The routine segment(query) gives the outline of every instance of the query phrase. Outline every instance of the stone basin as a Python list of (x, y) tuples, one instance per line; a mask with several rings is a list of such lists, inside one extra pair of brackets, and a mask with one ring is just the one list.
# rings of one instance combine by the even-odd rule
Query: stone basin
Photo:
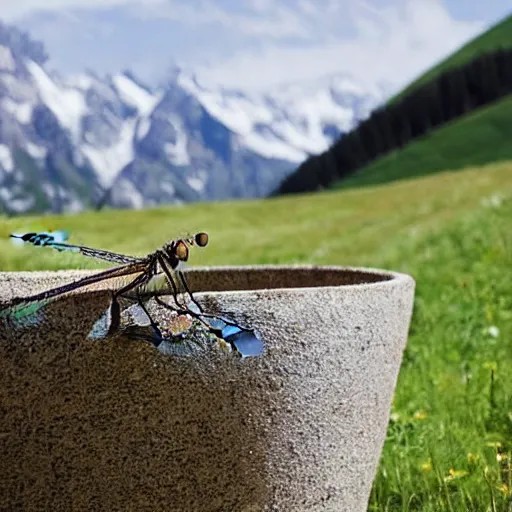
[[(280, 511), (365, 512), (387, 430), (392, 399), (406, 343), (413, 304), (415, 282), (409, 275), (382, 270), (359, 268), (299, 266), (197, 267), (186, 272), (197, 302), (213, 314), (227, 311), (256, 330), (266, 343), (263, 355), (243, 359), (232, 354), (195, 357), (174, 357), (162, 354), (149, 343), (123, 339), (87, 340), (86, 335), (109, 302), (108, 282), (50, 303), (39, 326), (13, 330), (7, 322), (0, 323), (0, 451), (1, 455), (0, 508), (8, 510), (94, 511)], [(0, 302), (57, 286), (92, 273), (88, 271), (0, 273)]]

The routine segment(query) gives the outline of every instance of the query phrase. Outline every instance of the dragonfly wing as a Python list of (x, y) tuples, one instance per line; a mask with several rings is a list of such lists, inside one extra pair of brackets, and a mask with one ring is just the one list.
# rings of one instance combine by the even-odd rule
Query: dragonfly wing
[(147, 258), (140, 258), (121, 254), (105, 250), (92, 248), (85, 246), (69, 244), (58, 240), (63, 238), (44, 232), (39, 233), (33, 232), (22, 235), (10, 234), (11, 238), (18, 239), (36, 246), (50, 247), (61, 252), (70, 252), (79, 253), (85, 256), (123, 265), (131, 264), (144, 261)]
[[(141, 275), (146, 269), (142, 266), (137, 267), (135, 265), (115, 268), (91, 275), (86, 278), (28, 297), (20, 297), (0, 306), (0, 321), (6, 322), (6, 327), (15, 330), (41, 326), (46, 318), (46, 306), (62, 297), (70, 294), (79, 289), (85, 289), (96, 286), (97, 290), (99, 283), (104, 284), (106, 289), (119, 290)], [(105, 324), (107, 329), (112, 322), (112, 313), (110, 306), (107, 313), (108, 319)]]
[(123, 265), (145, 261), (145, 258), (139, 258), (109, 251), (82, 246), (58, 242), (52, 242), (45, 245), (62, 252), (63, 251), (79, 253), (85, 256)]
[[(31, 310), (35, 307), (31, 305), (38, 302), (41, 306), (51, 300), (81, 288), (109, 280), (129, 276), (138, 277), (134, 274), (139, 274), (146, 270), (146, 265), (141, 263), (103, 270), (81, 279), (28, 297), (18, 297), (0, 306), (0, 317), (5, 317), (16, 313), (16, 311)], [(122, 283), (118, 283), (116, 279), (116, 285), (110, 288), (115, 289), (122, 286)]]

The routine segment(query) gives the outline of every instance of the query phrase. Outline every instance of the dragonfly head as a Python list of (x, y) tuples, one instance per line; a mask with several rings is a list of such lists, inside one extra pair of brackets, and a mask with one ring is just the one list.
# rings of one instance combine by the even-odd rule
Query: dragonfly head
[(180, 262), (184, 262), (188, 261), (190, 247), (196, 245), (200, 247), (205, 247), (208, 243), (208, 234), (203, 232), (195, 234), (192, 238), (180, 239), (171, 242), (167, 249), (167, 255), (172, 264), (172, 268), (177, 268)]

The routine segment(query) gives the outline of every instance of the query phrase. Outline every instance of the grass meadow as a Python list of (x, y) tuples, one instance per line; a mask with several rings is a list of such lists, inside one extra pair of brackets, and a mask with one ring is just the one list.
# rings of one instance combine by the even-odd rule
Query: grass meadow
[(380, 185), (268, 200), (200, 204), (136, 211), (105, 211), (72, 215), (0, 219), (0, 270), (25, 270), (71, 268), (99, 268), (103, 266), (83, 257), (37, 248), (12, 246), (8, 233), (41, 229), (69, 229), (71, 242), (137, 255), (146, 254), (177, 235), (203, 230), (210, 234), (212, 244), (191, 254), (192, 265), (283, 263), (334, 264), (377, 267), (407, 272), (417, 280), (417, 291), (410, 335), (395, 395), (387, 438), (369, 504), (369, 511), (504, 511), (512, 511), (512, 164), (507, 162)]

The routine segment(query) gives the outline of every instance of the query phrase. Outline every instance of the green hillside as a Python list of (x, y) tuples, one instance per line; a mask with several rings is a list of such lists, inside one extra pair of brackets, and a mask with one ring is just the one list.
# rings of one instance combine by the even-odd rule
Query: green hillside
[[(311, 191), (325, 188), (350, 187), (380, 183), (442, 171), (512, 159), (512, 121), (511, 86), (509, 68), (512, 56), (512, 14), (501, 22), (456, 52), (450, 57), (424, 74), (420, 79), (399, 94), (407, 96), (407, 101), (384, 105), (348, 133), (341, 137), (324, 154), (311, 156), (278, 186), (273, 195)], [(451, 72), (439, 83), (435, 78), (438, 73), (455, 66), (462, 66)], [(419, 82), (427, 84), (418, 90), (411, 91)], [(507, 51), (485, 53), (502, 47)]]
[(430, 69), (410, 84), (388, 102), (391, 103), (403, 96), (419, 85), (427, 82), (439, 74), (454, 67), (461, 66), (467, 63), (479, 54), (494, 51), (500, 48), (512, 48), (512, 14), (503, 20), (465, 45), (445, 59)]
[(455, 170), (476, 165), (482, 165), (497, 161), (512, 160), (512, 94), (494, 104), (483, 108), (451, 122), (410, 143), (402, 149), (391, 153), (379, 159), (348, 177), (335, 184), (334, 188), (348, 188), (379, 184), (401, 179), (415, 177), (445, 170)]
[(381, 186), (255, 201), (189, 205), (140, 211), (103, 211), (72, 215), (0, 219), (0, 270), (93, 267), (92, 260), (43, 248), (13, 246), (7, 237), (10, 232), (47, 228), (70, 229), (71, 241), (134, 254), (147, 254), (168, 239), (186, 231), (207, 230), (211, 236), (211, 246), (193, 253), (190, 264), (304, 263), (362, 265), (409, 272), (417, 281), (413, 320), (394, 399), (388, 434), (368, 510), (378, 512), (460, 512), (505, 511), (510, 504), (512, 445), (510, 414), (512, 410), (512, 278), (512, 229), (512, 163), (502, 163), (454, 172), (447, 172)]

